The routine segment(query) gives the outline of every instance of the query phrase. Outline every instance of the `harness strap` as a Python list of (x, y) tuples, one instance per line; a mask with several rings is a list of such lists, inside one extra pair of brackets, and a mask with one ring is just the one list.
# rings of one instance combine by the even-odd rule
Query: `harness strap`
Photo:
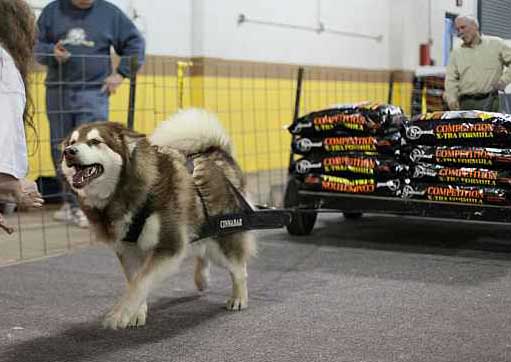
[[(192, 176), (193, 179), (194, 163), (194, 159), (201, 155), (203, 153), (193, 153), (195, 154), (188, 155), (186, 159), (186, 166), (188, 170), (188, 171)], [(205, 201), (199, 187), (197, 186), (195, 182), (193, 182), (193, 185), (198, 195), (201, 202), (204, 214), (206, 219), (208, 219), (209, 215)]]
[[(203, 196), (198, 186), (194, 183), (194, 187), (200, 199), (205, 217), (205, 222), (199, 231), (197, 236), (189, 242), (197, 241), (204, 238), (218, 236), (220, 233), (233, 232), (244, 230), (247, 223), (246, 217), (253, 214), (254, 209), (246, 200), (228, 178), (224, 176), (228, 186), (233, 192), (239, 203), (241, 210), (237, 213), (222, 215), (210, 216)], [(136, 243), (143, 229), (148, 217), (154, 212), (155, 195), (150, 192), (143, 205), (138, 209), (129, 226), (126, 234), (122, 240), (126, 242)], [(204, 153), (196, 153), (187, 156), (186, 166), (190, 174), (193, 175), (194, 167), (194, 159)]]
[(143, 205), (137, 211), (137, 212), (132, 219), (126, 234), (122, 240), (126, 242), (136, 243), (142, 231), (146, 221), (149, 216), (153, 213), (154, 209), (154, 204), (155, 196), (153, 193), (149, 193), (147, 198)]

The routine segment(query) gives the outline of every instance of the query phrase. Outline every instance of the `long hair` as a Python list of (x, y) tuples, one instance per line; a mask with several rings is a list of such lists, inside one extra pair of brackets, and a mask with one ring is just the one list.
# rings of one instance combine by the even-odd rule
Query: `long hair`
[(33, 58), (33, 49), (35, 44), (36, 32), (36, 26), (34, 13), (25, 0), (0, 0), (0, 42), (11, 55), (20, 73), (25, 87), (26, 99), (27, 99), (23, 115), (24, 124), (35, 131), (33, 120), (34, 112), (34, 107), (30, 90), (28, 77)]

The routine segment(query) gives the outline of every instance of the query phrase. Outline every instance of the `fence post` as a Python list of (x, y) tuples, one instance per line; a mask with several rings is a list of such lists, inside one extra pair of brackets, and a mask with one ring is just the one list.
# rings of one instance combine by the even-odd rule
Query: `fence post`
[(178, 109), (183, 109), (184, 97), (184, 80), (185, 72), (188, 68), (192, 66), (194, 64), (190, 61), (178, 61), (177, 64), (177, 79), (178, 105)]
[(388, 98), (387, 102), (388, 104), (392, 104), (393, 93), (394, 89), (394, 81), (393, 76), (394, 72), (391, 70), (389, 75), (388, 92)]
[[(301, 93), (303, 78), (304, 67), (299, 67), (298, 69), (297, 80), (295, 98), (295, 105), (294, 109), (293, 122), (295, 122), (299, 116), (300, 107)], [(290, 151), (289, 168), (289, 170), (291, 166), (293, 161), (293, 153), (294, 152)], [(292, 143), (291, 146), (292, 148)]]
[(138, 64), (138, 60), (136, 56), (132, 56), (130, 59), (129, 93), (129, 97), (127, 125), (128, 129), (134, 129), (134, 114), (135, 110), (136, 90), (136, 81)]

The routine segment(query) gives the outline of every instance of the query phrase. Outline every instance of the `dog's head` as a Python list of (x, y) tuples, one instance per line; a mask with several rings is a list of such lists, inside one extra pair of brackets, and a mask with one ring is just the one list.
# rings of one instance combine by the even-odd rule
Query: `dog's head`
[(122, 170), (125, 168), (138, 141), (146, 136), (130, 130), (119, 124), (113, 123), (91, 123), (77, 128), (62, 142), (62, 153), (61, 168), (66, 180), (72, 189), (81, 197), (84, 202), (90, 206), (101, 208), (106, 205), (118, 186)]

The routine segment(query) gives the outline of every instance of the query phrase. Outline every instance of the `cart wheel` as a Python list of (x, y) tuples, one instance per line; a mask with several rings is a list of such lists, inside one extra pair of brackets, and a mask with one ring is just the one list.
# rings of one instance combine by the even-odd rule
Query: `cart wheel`
[(358, 212), (343, 212), (343, 215), (346, 220), (357, 220), (361, 218), (363, 214), (364, 213)]
[[(290, 224), (286, 226), (288, 233), (292, 235), (302, 236), (310, 234), (315, 224), (317, 216), (317, 212), (305, 212), (295, 211)], [(298, 192), (298, 182), (291, 178), (288, 181), (285, 193), (284, 200), (284, 208), (290, 208), (295, 207), (299, 205)]]

